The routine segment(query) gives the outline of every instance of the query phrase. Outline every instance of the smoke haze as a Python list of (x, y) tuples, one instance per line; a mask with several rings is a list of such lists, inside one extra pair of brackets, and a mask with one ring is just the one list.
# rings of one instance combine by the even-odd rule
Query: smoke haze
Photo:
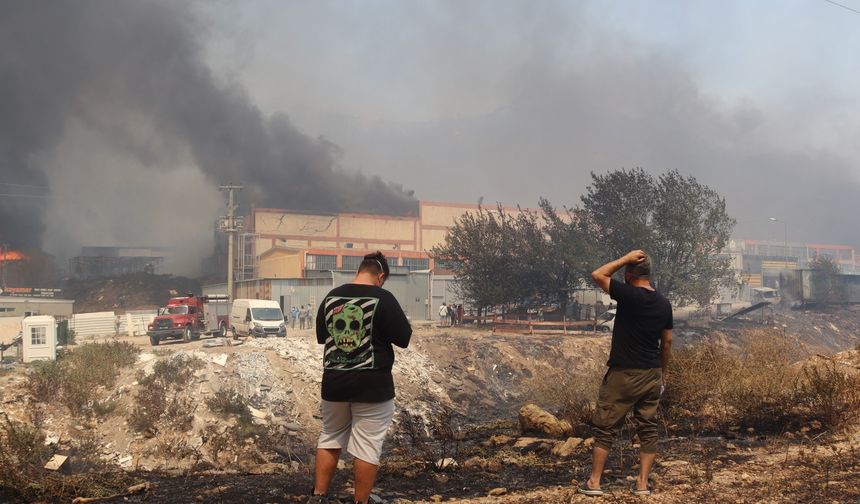
[[(17, 198), (0, 197), (0, 241), (44, 248), (63, 257), (75, 255), (80, 245), (158, 245), (175, 247), (185, 262), (173, 267), (188, 274), (212, 248), (213, 218), (224, 210), (218, 183), (243, 182), (242, 204), (326, 211), (413, 212), (413, 196), (387, 179), (416, 188), (421, 199), (534, 204), (543, 195), (557, 205), (575, 205), (590, 180), (589, 173), (638, 166), (657, 173), (670, 169), (692, 174), (726, 196), (740, 236), (783, 239), (783, 226), (767, 221), (772, 215), (787, 223), (788, 240), (860, 244), (853, 215), (859, 214), (855, 98), (860, 76), (837, 67), (853, 60), (850, 43), (860, 19), (812, 1), (765, 4), (680, 2), (653, 3), (456, 1), (260, 2), (6, 2), (0, 24), (0, 178), (0, 194), (17, 193)], [(760, 27), (756, 8), (772, 10), (772, 26)], [(825, 53), (838, 62), (827, 67)]]
[[(414, 200), (398, 186), (339, 168), (340, 149), (331, 142), (304, 134), (285, 114), (265, 114), (250, 101), (241, 86), (219, 81), (204, 61), (200, 35), (204, 28), (186, 5), (170, 2), (141, 1), (43, 2), (6, 2), (0, 22), (0, 173), (5, 189), (15, 187), (19, 197), (4, 197), (0, 206), (0, 239), (17, 246), (38, 247), (44, 242), (51, 251), (63, 256), (74, 255), (79, 245), (168, 245), (176, 255), (199, 260), (202, 251), (211, 250), (214, 220), (223, 204), (217, 193), (218, 183), (239, 182), (245, 184), (244, 203), (322, 211), (344, 210), (401, 213), (413, 211)], [(49, 188), (48, 198), (31, 198), (19, 195), (23, 185)]]

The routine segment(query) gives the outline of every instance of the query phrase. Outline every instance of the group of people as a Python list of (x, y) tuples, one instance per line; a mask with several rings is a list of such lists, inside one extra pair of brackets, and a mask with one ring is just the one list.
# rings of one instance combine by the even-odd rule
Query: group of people
[(461, 325), (465, 314), (465, 310), (462, 304), (451, 304), (449, 305), (444, 302), (440, 305), (438, 312), (441, 326), (448, 326)]
[[(322, 431), (318, 440), (315, 464), (315, 482), (307, 503), (326, 504), (342, 501), (327, 495), (343, 449), (354, 457), (354, 504), (365, 504), (369, 502), (379, 463), (382, 446), (395, 411), (395, 389), (391, 371), (394, 361), (393, 345), (406, 349), (413, 333), (410, 324), (394, 295), (382, 288), (389, 274), (388, 261), (381, 252), (365, 255), (353, 281), (330, 291), (318, 308), (316, 327), (317, 340), (324, 348), (321, 402)], [(612, 446), (628, 414), (632, 410), (640, 445), (639, 475), (629, 490), (636, 496), (651, 495), (649, 475), (656, 456), (658, 433), (656, 413), (664, 388), (663, 383), (671, 353), (673, 319), (671, 304), (650, 285), (651, 263), (644, 251), (636, 250), (600, 267), (591, 274), (594, 282), (618, 303), (606, 373), (599, 390), (592, 426), (594, 438), (591, 473), (580, 479), (577, 492), (591, 496), (605, 495), (600, 480)], [(462, 306), (443, 304), (439, 312), (442, 325), (462, 320)], [(612, 278), (622, 267), (624, 282)]]
[(290, 312), (290, 320), (291, 328), (295, 328), (296, 320), (298, 320), (300, 324), (300, 329), (309, 329), (313, 327), (313, 313), (310, 305), (301, 305), (300, 309), (292, 305)]

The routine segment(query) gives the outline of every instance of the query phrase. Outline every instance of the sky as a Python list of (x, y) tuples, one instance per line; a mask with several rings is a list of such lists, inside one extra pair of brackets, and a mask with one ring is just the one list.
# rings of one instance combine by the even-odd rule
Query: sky
[(214, 221), (225, 205), (218, 184), (242, 182), (241, 204), (311, 211), (410, 212), (416, 199), (534, 206), (544, 196), (557, 206), (576, 206), (594, 174), (639, 166), (656, 175), (671, 169), (692, 176), (724, 195), (739, 237), (860, 245), (856, 216), (860, 213), (859, 143), (860, 23), (860, 0), (840, 0), (848, 9), (824, 0), (570, 0), (225, 0), (53, 1), (8, 0), (0, 24), (0, 192), (18, 197), (0, 197), (0, 241), (45, 250), (63, 261), (87, 245), (171, 246), (176, 252), (169, 270), (192, 275), (213, 247)]
[(467, 1), (246, 2), (208, 11), (219, 42), (209, 47), (209, 59), (223, 74), (241, 83), (263, 109), (285, 111), (307, 131), (324, 136), (343, 148), (343, 167), (383, 176), (414, 190), (418, 199), (534, 204), (541, 195), (558, 204), (577, 204), (591, 173), (640, 165), (655, 174), (673, 168), (692, 175), (726, 195), (741, 235), (781, 239), (784, 230), (767, 219), (774, 216), (786, 221), (795, 240), (860, 243), (847, 212), (856, 214), (857, 204), (845, 202), (860, 181), (854, 161), (857, 157), (858, 112), (860, 15), (822, 0), (680, 1), (485, 2)]

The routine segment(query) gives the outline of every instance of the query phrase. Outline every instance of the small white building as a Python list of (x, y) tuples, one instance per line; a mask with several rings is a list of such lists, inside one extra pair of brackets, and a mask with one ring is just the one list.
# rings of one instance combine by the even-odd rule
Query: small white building
[(26, 363), (38, 360), (56, 360), (57, 334), (56, 319), (52, 316), (44, 315), (42, 316), (33, 316), (24, 318), (22, 322), (22, 330), (23, 362)]

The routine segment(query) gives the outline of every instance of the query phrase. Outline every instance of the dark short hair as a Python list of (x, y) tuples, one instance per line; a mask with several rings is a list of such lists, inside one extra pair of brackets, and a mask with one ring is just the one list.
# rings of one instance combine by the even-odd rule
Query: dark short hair
[(387, 279), (390, 273), (388, 261), (387, 259), (381, 251), (377, 251), (373, 253), (365, 255), (358, 269), (359, 272), (366, 271), (375, 274), (383, 273)]
[(642, 263), (634, 265), (626, 265), (626, 272), (629, 272), (633, 277), (638, 278), (646, 278), (650, 277), (651, 271), (651, 262), (650, 257), (646, 256), (645, 260)]

